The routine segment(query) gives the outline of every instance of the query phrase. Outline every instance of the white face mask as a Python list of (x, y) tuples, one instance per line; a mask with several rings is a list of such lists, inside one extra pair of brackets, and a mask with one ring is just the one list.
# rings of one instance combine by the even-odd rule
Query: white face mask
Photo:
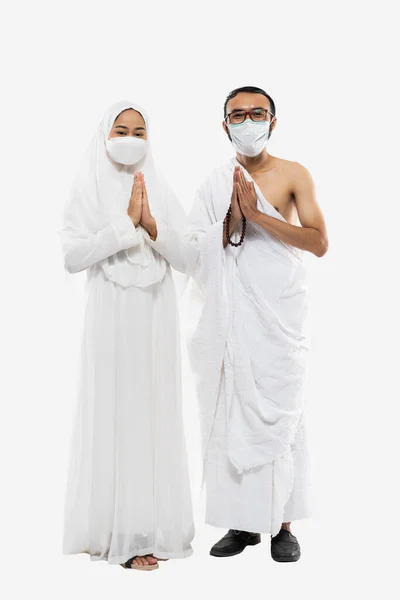
[(108, 139), (106, 142), (106, 148), (108, 155), (116, 162), (125, 165), (133, 165), (140, 161), (146, 154), (148, 145), (147, 140), (140, 138), (128, 136), (124, 137), (120, 137)]
[(267, 121), (263, 121), (255, 122), (250, 119), (246, 119), (243, 123), (237, 124), (229, 124), (228, 126), (232, 144), (235, 150), (241, 154), (248, 157), (254, 157), (260, 154), (264, 148), (268, 139), (270, 127), (270, 123)]

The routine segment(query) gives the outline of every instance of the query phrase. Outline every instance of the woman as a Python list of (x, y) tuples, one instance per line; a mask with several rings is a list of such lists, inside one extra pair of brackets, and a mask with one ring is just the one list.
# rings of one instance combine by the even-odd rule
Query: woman
[(111, 563), (142, 570), (152, 570), (158, 567), (158, 559), (181, 558), (191, 555), (194, 531), (181, 408), (180, 348), (176, 296), (170, 266), (182, 272), (186, 270), (183, 234), (186, 227), (185, 213), (155, 169), (148, 142), (148, 120), (142, 109), (130, 102), (118, 102), (107, 111), (89, 148), (74, 186), (71, 200), (65, 211), (61, 236), (67, 272), (73, 273), (87, 269), (88, 281), (79, 400), (67, 489), (63, 551), (67, 554), (88, 552), (93, 560), (106, 559)]

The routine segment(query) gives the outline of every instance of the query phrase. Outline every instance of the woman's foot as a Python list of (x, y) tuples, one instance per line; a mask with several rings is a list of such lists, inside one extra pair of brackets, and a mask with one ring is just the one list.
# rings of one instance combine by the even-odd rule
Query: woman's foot
[(152, 555), (145, 555), (143, 556), (137, 556), (130, 559), (121, 565), (125, 568), (141, 570), (153, 570), (159, 567), (157, 559)]
[(132, 561), (132, 565), (146, 566), (149, 565), (156, 565), (158, 561), (153, 555), (146, 555), (144, 556), (138, 556)]

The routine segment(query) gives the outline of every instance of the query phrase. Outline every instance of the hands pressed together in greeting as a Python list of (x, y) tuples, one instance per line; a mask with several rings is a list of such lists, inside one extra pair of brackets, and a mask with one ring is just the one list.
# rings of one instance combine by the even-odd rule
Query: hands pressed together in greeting
[(248, 182), (245, 177), (241, 167), (235, 167), (233, 178), (233, 190), (231, 200), (232, 215), (231, 220), (232, 231), (237, 227), (243, 216), (249, 221), (255, 221), (260, 212), (257, 207), (257, 197), (254, 185), (254, 182)]
[(146, 187), (143, 174), (141, 173), (135, 173), (128, 210), (128, 214), (135, 226), (141, 224), (146, 229), (153, 240), (156, 239), (157, 233), (157, 229), (156, 222), (150, 211)]

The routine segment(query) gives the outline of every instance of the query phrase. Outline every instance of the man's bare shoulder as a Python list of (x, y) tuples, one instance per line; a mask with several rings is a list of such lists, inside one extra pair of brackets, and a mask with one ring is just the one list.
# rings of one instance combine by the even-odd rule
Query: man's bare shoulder
[(278, 158), (277, 161), (277, 170), (281, 180), (285, 182), (292, 194), (296, 196), (302, 191), (312, 192), (314, 188), (314, 181), (308, 169), (299, 162)]
[(307, 179), (311, 178), (311, 175), (307, 168), (300, 163), (296, 161), (292, 161), (276, 157), (273, 157), (274, 162), (274, 166), (278, 168), (290, 178), (302, 178)]

